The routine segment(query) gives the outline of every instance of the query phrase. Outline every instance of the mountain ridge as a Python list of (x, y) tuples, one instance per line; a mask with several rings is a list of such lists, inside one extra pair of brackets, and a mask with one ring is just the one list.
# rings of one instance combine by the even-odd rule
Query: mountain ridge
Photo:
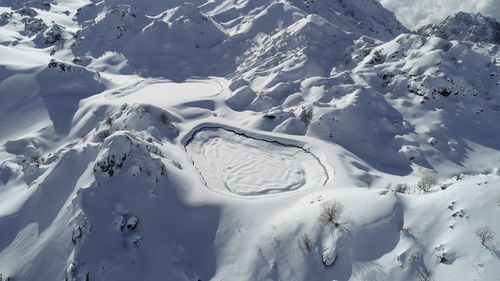
[(471, 13), (459, 12), (450, 16), (449, 16), (440, 23), (427, 25), (422, 27), (417, 30), (417, 33), (422, 35), (429, 36), (434, 35), (449, 40), (453, 40), (477, 42), (483, 42), (495, 44), (500, 44), (500, 23), (493, 18), (485, 16), (480, 13)]

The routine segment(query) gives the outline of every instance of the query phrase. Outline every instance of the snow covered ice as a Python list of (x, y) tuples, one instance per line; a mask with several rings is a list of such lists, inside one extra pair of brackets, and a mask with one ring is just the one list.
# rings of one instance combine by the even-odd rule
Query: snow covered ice
[(221, 128), (202, 128), (194, 134), (192, 139), (186, 146), (187, 151), (191, 156), (207, 186), (221, 192), (232, 193), (243, 196), (261, 195), (323, 186), (328, 180), (328, 173), (326, 169), (316, 156), (300, 147), (280, 143), (274, 140), (270, 141), (250, 137)]
[(109, 280), (351, 280), (498, 280), (500, 265), (500, 53), (497, 37), (499, 23), (493, 18), (462, 13), (450, 16), (442, 23), (411, 32), (376, 0), (239, 0), (185, 1), (169, 0), (5, 0), (0, 2), (0, 241), (0, 280), (59, 280), (78, 281)]

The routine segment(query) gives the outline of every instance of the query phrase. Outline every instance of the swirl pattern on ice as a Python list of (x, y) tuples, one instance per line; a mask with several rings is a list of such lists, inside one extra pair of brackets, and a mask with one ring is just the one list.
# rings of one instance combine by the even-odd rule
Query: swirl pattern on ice
[(186, 150), (192, 158), (195, 165), (208, 188), (221, 193), (245, 196), (255, 196), (312, 188), (324, 185), (328, 179), (328, 175), (324, 166), (315, 155), (301, 147), (283, 144), (276, 141), (271, 141), (254, 138), (222, 128), (203, 128), (195, 133), (186, 146)]

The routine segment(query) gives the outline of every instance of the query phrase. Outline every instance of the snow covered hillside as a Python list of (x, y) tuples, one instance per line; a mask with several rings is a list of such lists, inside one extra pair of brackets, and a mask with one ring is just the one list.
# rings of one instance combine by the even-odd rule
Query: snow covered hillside
[(375, 0), (191, 0), (4, 0), (0, 2), (0, 242), (0, 280), (94, 281), (137, 280), (371, 280), (498, 280), (500, 270), (500, 51), (490, 19), (460, 14), (450, 17), (444, 24), (412, 34)]
[(500, 44), (500, 23), (493, 18), (487, 17), (479, 13), (473, 14), (462, 12), (449, 16), (438, 25), (432, 24), (421, 27), (417, 32), (420, 34), (428, 36), (433, 35), (449, 40), (463, 40), (475, 42), (486, 42), (494, 44)]

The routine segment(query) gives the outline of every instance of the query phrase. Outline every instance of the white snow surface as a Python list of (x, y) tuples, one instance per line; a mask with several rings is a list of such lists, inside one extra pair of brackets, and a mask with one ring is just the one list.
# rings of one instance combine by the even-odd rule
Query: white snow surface
[(160, 81), (155, 81), (151, 79), (144, 83), (140, 83), (130, 88), (112, 92), (111, 94), (107, 95), (107, 98), (114, 99), (120, 102), (124, 102), (133, 104), (138, 103), (142, 103), (146, 101), (151, 101), (151, 103), (158, 105), (163, 105), (174, 104), (183, 101), (194, 100), (217, 95), (222, 92), (222, 85), (217, 79), (209, 80), (199, 80), (187, 81), (180, 83)]
[[(498, 44), (451, 41), (432, 36), (411, 34), (375, 0), (336, 1), (324, 0), (214, 0), (210, 1), (106, 0), (5, 0), (0, 2), (0, 243), (0, 280), (82, 281), (97, 280), (340, 280), (498, 280), (500, 265), (500, 55)], [(477, 231), (492, 235), (482, 242)], [(329, 219), (323, 212), (336, 205)]]

